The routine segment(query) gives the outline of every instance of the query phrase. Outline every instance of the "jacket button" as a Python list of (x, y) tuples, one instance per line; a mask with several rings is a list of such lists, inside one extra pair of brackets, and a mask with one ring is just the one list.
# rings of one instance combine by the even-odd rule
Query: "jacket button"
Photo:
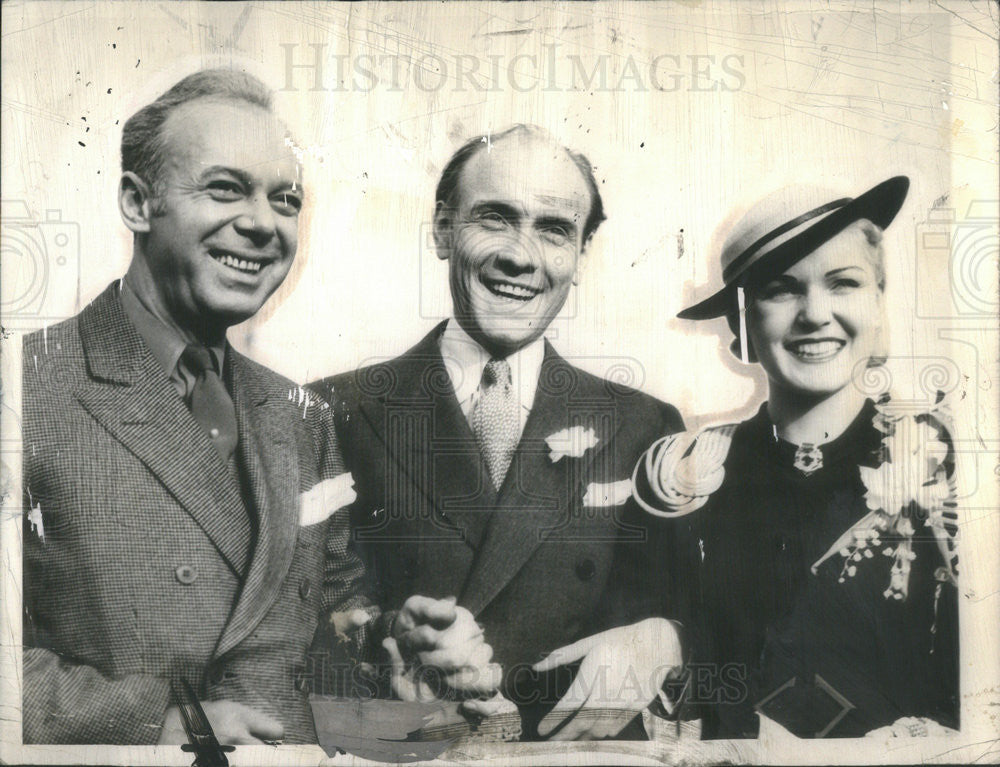
[(181, 565), (175, 569), (175, 575), (178, 582), (184, 585), (191, 585), (197, 578), (197, 572), (191, 565)]
[(596, 573), (596, 567), (594, 562), (590, 559), (585, 559), (578, 562), (575, 567), (575, 571), (580, 580), (587, 581), (593, 578)]
[(311, 592), (311, 584), (308, 579), (303, 579), (300, 583), (298, 589), (300, 597), (304, 600), (308, 599)]

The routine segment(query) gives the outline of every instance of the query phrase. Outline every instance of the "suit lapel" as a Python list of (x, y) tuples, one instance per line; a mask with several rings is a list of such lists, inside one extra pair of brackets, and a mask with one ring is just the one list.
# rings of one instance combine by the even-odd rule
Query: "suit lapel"
[(199, 525), (236, 575), (244, 571), (250, 537), (250, 526), (226, 466), (171, 384), (167, 376), (125, 316), (115, 283), (98, 297), (80, 316), (80, 328), (90, 379), (74, 392), (84, 408), (146, 466)]
[(299, 480), (297, 448), (290, 433), (287, 402), (274, 396), (254, 368), (240, 355), (227, 348), (226, 366), (231, 366), (232, 388), (239, 433), (239, 455), (248, 491), (247, 503), (257, 520), (257, 537), (249, 569), (234, 610), (216, 650), (217, 657), (237, 645), (251, 633), (274, 603), (290, 568), (297, 535)]
[[(440, 564), (441, 542), (464, 542), (474, 549), (480, 544), (489, 514), (496, 502), (496, 493), (471, 431), (457, 401), (439, 349), (440, 325), (407, 353), (365, 374), (367, 380), (356, 383), (371, 396), (361, 398), (361, 409), (366, 421), (385, 447), (386, 464), (385, 503), (398, 513), (391, 534), (394, 540), (411, 541), (416, 548), (418, 573)], [(440, 586), (456, 594), (464, 581), (467, 572), (455, 567), (448, 575), (449, 584)], [(384, 384), (377, 391), (370, 388), (375, 379)]]
[[(605, 409), (600, 405), (609, 401), (608, 392), (596, 390), (582, 374), (558, 355), (546, 341), (546, 349), (533, 405), (522, 437), (501, 490), (497, 506), (486, 531), (484, 540), (462, 593), (461, 603), (475, 615), (496, 597), (532, 556), (545, 539), (572, 524), (574, 511), (583, 493), (584, 480), (592, 463), (608, 453), (620, 419), (615, 417), (613, 405)], [(547, 438), (564, 429), (593, 429), (598, 443), (578, 456), (565, 456), (553, 462)]]
[[(393, 465), (393, 473), (411, 482), (436, 513), (435, 519), (423, 522), (434, 525), (437, 537), (461, 538), (474, 547), (478, 544), (486, 514), (496, 503), (496, 494), (472, 433), (458, 403), (438, 346), (441, 325), (403, 356), (389, 363), (392, 385), (390, 389), (380, 392), (376, 402), (363, 402), (362, 409), (373, 430), (385, 444), (387, 458)], [(442, 525), (454, 531), (448, 536)], [(421, 538), (428, 531), (420, 530)]]

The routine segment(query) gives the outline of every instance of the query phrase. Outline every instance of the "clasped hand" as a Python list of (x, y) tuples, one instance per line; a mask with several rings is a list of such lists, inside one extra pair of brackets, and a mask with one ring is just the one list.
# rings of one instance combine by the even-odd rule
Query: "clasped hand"
[(454, 596), (441, 600), (412, 595), (404, 604), (393, 623), (392, 636), (383, 642), (392, 663), (392, 690), (400, 699), (409, 701), (426, 700), (451, 696), (461, 699), (492, 695), (499, 686), (502, 674), (499, 664), (491, 663), (493, 651), (490, 645), (486, 643), (482, 629), (468, 610), (457, 605)]

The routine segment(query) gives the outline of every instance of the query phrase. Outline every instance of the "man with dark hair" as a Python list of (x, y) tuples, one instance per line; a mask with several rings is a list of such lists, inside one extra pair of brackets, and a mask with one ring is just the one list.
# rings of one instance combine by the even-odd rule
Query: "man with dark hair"
[[(578, 279), (588, 244), (604, 216), (600, 194), (587, 158), (558, 144), (540, 128), (518, 125), (486, 140), (474, 139), (458, 150), (447, 165), (437, 188), (434, 233), (438, 256), (448, 261), (454, 315), (398, 359), (331, 378), (314, 385), (334, 406), (339, 439), (358, 491), (351, 522), (376, 598), (388, 611), (399, 607), (410, 592), (457, 599), (481, 624), (504, 671), (502, 693), (520, 707), (523, 738), (642, 737), (634, 718), (654, 698), (666, 674), (679, 660), (676, 632), (667, 621), (653, 617), (663, 611), (666, 587), (639, 510), (630, 499), (630, 474), (641, 452), (660, 436), (683, 428), (677, 410), (644, 394), (588, 374), (565, 361), (542, 337)], [(532, 668), (545, 654), (551, 654), (544, 667)]]
[[(300, 171), (264, 85), (250, 76), (222, 69), (191, 74), (137, 114), (124, 126), (118, 207), (133, 236), (133, 257), (127, 273), (74, 318), (25, 338), (23, 375), (24, 477), (25, 492), (23, 738), (26, 743), (155, 744), (187, 741), (179, 707), (188, 688), (198, 697), (220, 743), (316, 742), (307, 698), (307, 652), (313, 643), (320, 655), (358, 629), (359, 648), (372, 610), (360, 587), (363, 565), (348, 549), (348, 506), (355, 494), (339, 453), (330, 410), (290, 381), (238, 354), (226, 341), (226, 329), (253, 316), (286, 277), (295, 256), (303, 194)], [(489, 650), (475, 628), (449, 631), (458, 616), (452, 603), (414, 597), (404, 605), (396, 638), (405, 650), (428, 653), (447, 639), (451, 652), (489, 661)]]

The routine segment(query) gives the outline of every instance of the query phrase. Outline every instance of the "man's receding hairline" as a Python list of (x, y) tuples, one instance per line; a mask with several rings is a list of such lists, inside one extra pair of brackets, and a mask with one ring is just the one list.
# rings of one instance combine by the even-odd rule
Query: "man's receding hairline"
[[(203, 107), (205, 102), (220, 104), (228, 103), (252, 110), (256, 110), (271, 118), (286, 136), (290, 134), (288, 126), (277, 114), (272, 107), (266, 107), (260, 104), (248, 101), (238, 96), (232, 96), (224, 94), (206, 94), (179, 104), (167, 114), (161, 126), (160, 133), (161, 146), (170, 149), (164, 157), (164, 165), (179, 155), (178, 148), (173, 145), (173, 139), (170, 134), (175, 128), (175, 117), (188, 107)], [(289, 152), (295, 160), (297, 166), (301, 164), (289, 147)], [(269, 160), (261, 160), (258, 164), (263, 164)], [(185, 147), (180, 147), (182, 153)], [(277, 160), (281, 158), (271, 158)]]
[[(583, 185), (588, 204), (588, 213), (593, 207), (595, 199), (584, 173), (575, 159), (570, 149), (551, 136), (544, 136), (528, 132), (510, 132), (490, 144), (484, 141), (477, 150), (468, 157), (462, 166), (457, 177), (452, 197), (452, 205), (460, 197), (464, 174), (483, 152), (489, 153), (496, 147), (507, 143), (512, 139), (517, 139), (524, 143), (534, 144), (553, 147), (568, 161), (578, 175)], [(554, 195), (548, 195), (552, 199), (560, 199)]]

